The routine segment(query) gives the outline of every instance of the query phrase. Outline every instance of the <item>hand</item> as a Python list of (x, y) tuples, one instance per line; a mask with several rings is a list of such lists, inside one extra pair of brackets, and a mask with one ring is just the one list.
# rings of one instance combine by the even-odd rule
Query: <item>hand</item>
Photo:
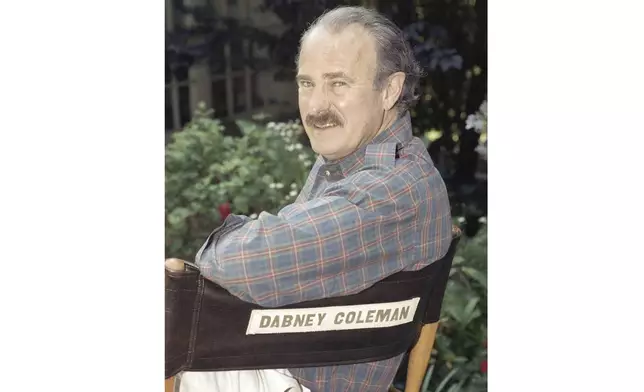
[(175, 258), (170, 258), (165, 261), (165, 268), (173, 272), (178, 272), (183, 271), (185, 266), (185, 262), (182, 260)]

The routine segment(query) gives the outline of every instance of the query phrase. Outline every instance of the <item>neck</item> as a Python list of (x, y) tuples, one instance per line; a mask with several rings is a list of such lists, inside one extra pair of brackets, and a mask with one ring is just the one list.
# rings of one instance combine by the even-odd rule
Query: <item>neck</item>
[[(393, 125), (399, 118), (397, 110), (393, 109), (388, 111), (384, 111), (380, 122), (381, 124), (377, 132), (371, 135), (370, 137), (363, 139), (356, 150), (363, 148), (370, 143), (380, 134), (393, 126)], [(323, 156), (326, 163), (339, 162), (347, 156), (356, 152), (354, 150), (352, 153), (342, 157), (327, 157)]]
[(386, 130), (390, 128), (396, 121), (399, 117), (397, 110), (394, 107), (394, 109), (387, 111), (383, 112), (383, 116), (381, 121), (381, 125), (378, 131), (374, 136), (374, 138), (381, 133)]

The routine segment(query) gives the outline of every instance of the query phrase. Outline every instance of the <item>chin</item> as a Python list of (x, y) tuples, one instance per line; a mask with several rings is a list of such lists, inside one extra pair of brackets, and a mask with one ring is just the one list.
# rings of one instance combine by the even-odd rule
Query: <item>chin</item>
[(344, 129), (340, 127), (331, 127), (333, 128), (321, 129), (313, 129), (311, 134), (309, 134), (312, 149), (318, 154), (330, 160), (334, 160), (339, 159), (349, 154), (352, 150), (347, 145), (352, 144), (352, 140), (348, 140), (347, 135), (343, 132), (338, 132)]
[(330, 157), (337, 156), (339, 152), (337, 147), (333, 145), (329, 145), (329, 143), (321, 143), (317, 142), (319, 143), (312, 143), (312, 148), (314, 152), (328, 159), (334, 159)]
[(338, 160), (343, 158), (351, 153), (353, 151), (346, 151), (346, 149), (342, 149), (341, 146), (335, 146), (335, 148), (331, 148), (331, 146), (324, 146), (327, 148), (319, 147), (313, 147), (313, 150), (318, 154), (322, 156), (328, 160)]
[(321, 155), (326, 158), (329, 159), (328, 157), (333, 156), (336, 151), (334, 149), (326, 148), (314, 145), (312, 145), (312, 148), (315, 153)]

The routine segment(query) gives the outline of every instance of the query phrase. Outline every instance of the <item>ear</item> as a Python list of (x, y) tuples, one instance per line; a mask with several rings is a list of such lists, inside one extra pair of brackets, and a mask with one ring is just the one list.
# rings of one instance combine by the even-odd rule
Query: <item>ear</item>
[(383, 98), (383, 105), (386, 110), (389, 110), (394, 107), (400, 96), (402, 92), (403, 87), (406, 75), (402, 72), (397, 72), (389, 76), (387, 85), (385, 86)]

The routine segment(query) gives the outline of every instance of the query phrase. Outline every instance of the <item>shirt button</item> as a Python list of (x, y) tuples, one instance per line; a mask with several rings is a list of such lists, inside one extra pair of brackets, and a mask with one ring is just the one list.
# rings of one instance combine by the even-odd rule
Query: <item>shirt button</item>
[(325, 173), (325, 174), (328, 178), (331, 174), (329, 170), (326, 170)]

